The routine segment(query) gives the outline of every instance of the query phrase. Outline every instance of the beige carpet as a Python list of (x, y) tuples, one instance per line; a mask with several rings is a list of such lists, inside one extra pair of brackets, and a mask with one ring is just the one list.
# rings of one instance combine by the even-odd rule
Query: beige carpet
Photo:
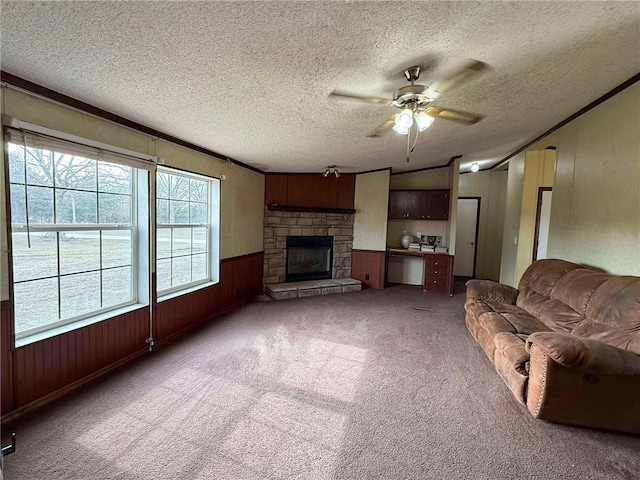
[(418, 287), (398, 286), (383, 290), (251, 304), (169, 347), (152, 354), (10, 426), (18, 433), (18, 451), (6, 458), (5, 478), (18, 480), (191, 479), (633, 479), (640, 473), (640, 437), (537, 422), (512, 396), (463, 325), (463, 294), (450, 297), (422, 293)]

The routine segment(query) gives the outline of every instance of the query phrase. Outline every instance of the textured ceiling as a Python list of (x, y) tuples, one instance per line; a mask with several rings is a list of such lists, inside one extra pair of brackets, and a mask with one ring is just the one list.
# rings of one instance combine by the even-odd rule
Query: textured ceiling
[[(453, 155), (462, 155), (463, 167), (476, 160), (484, 166), (497, 161), (640, 71), (640, 2), (576, 2), (345, 2), (325, 1), (303, 2), (1, 2), (1, 69), (125, 117), (268, 171), (320, 172), (333, 163), (345, 172), (391, 167), (396, 171), (446, 164)], [(487, 118), (470, 127), (438, 119), (420, 138), (409, 164), (405, 160), (406, 138), (392, 132), (377, 140), (365, 136), (396, 109), (388, 106), (352, 103), (326, 97), (334, 89), (386, 97), (406, 83), (401, 70), (416, 63), (427, 66), (418, 83), (429, 85), (469, 59), (481, 60), (492, 66), (488, 73), (439, 97), (434, 105), (484, 114)]]

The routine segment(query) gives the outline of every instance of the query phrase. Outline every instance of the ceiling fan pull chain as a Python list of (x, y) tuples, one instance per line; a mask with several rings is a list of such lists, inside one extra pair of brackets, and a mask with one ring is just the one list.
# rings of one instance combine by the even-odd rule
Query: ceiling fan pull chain
[(415, 127), (415, 136), (413, 144), (410, 150), (410, 153), (414, 153), (413, 152), (416, 146), (419, 133), (419, 129), (416, 122)]

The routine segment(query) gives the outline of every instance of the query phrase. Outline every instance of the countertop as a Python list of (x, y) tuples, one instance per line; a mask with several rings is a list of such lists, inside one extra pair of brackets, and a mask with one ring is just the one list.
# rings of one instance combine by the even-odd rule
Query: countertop
[(439, 255), (449, 256), (449, 254), (445, 252), (424, 252), (416, 250), (410, 250), (403, 248), (400, 246), (391, 246), (387, 248), (387, 252), (397, 254), (411, 256)]

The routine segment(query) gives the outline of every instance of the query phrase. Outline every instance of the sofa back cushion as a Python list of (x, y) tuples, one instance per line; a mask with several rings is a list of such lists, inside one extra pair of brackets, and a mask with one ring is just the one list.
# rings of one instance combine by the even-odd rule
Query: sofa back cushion
[(580, 265), (562, 260), (556, 259), (544, 259), (533, 262), (526, 270), (519, 283), (518, 288), (519, 291), (528, 290), (532, 290), (545, 297), (549, 297), (553, 288), (560, 279), (570, 271), (582, 268)]
[(626, 276), (611, 276), (593, 294), (586, 311), (586, 318), (573, 329), (571, 333), (578, 336), (601, 341), (613, 346), (640, 354), (640, 277)]
[(551, 292), (550, 297), (567, 305), (582, 316), (586, 316), (587, 308), (596, 290), (608, 280), (613, 277), (612, 275), (598, 272), (585, 268), (579, 268), (569, 272), (559, 279)]
[[(584, 311), (580, 312), (575, 310), (570, 304), (565, 303), (565, 296), (573, 295), (563, 295), (553, 298), (552, 291), (567, 273), (583, 268), (579, 265), (558, 259), (546, 259), (533, 262), (525, 272), (519, 283), (519, 293), (516, 305), (541, 321), (551, 329), (556, 331), (568, 333), (580, 322), (585, 318)], [(570, 303), (579, 304), (580, 300), (576, 300)], [(564, 286), (560, 291), (565, 291)]]

